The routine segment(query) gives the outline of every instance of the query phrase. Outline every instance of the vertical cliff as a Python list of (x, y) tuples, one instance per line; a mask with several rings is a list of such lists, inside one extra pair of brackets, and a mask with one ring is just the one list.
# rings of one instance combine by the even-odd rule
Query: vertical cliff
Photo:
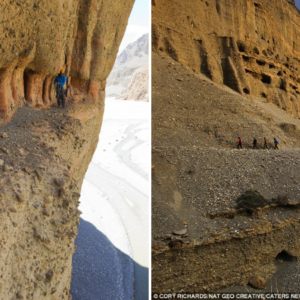
[[(0, 226), (2, 234), (0, 240), (0, 299), (71, 299), (70, 291), (72, 257), (80, 212), (77, 208), (84, 175), (97, 145), (103, 114), (106, 79), (113, 65), (134, 1), (111, 1), (89, 0), (49, 1), (14, 0), (1, 2), (0, 31), (0, 117), (2, 125), (0, 129)], [(54, 78), (62, 67), (66, 70), (68, 103), (66, 109), (56, 109), (53, 84)]]
[(153, 1), (153, 13), (152, 38), (154, 51), (164, 53), (196, 73), (200, 73), (217, 83), (228, 87), (248, 97), (257, 96), (273, 103), (299, 118), (300, 80), (299, 74), (300, 66), (300, 47), (299, 32), (300, 14), (293, 1), (267, 0), (249, 0), (245, 1), (233, 0), (227, 1), (223, 0), (207, 1), (203, 0), (197, 2), (190, 0), (184, 5), (178, 1), (173, 2), (167, 1)]

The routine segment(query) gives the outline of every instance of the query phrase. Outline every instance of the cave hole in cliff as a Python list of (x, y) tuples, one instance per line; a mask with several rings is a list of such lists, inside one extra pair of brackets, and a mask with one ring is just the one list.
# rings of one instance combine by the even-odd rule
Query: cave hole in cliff
[(258, 60), (256, 61), (258, 65), (263, 66), (266, 64), (264, 61)]
[(280, 71), (276, 74), (279, 76), (283, 75), (282, 74), (282, 72)]
[(237, 41), (237, 46), (240, 52), (247, 52), (245, 50), (245, 46), (241, 41)]
[(243, 60), (249, 62), (250, 60), (250, 58), (244, 55), (242, 55)]
[(277, 260), (290, 261), (297, 261), (297, 257), (291, 255), (287, 252), (284, 250), (278, 254), (275, 259)]
[(258, 8), (261, 8), (261, 5), (258, 3), (254, 2), (254, 6)]
[(267, 84), (271, 84), (271, 77), (265, 74), (262, 74), (262, 79), (261, 80), (262, 82)]
[(43, 85), (42, 96), (43, 101), (44, 103), (47, 95), (46, 90), (47, 85), (46, 82), (46, 78), (43, 82)]
[(248, 88), (244, 88), (243, 90), (245, 94), (250, 94), (250, 90)]
[(257, 47), (254, 47), (253, 50), (254, 53), (258, 55), (260, 54), (260, 53)]
[(267, 98), (267, 94), (263, 92), (262, 91), (261, 95), (263, 98)]
[(24, 97), (27, 102), (28, 100), (28, 87), (29, 77), (31, 73), (32, 73), (34, 72), (30, 69), (29, 68), (25, 68), (23, 76), (24, 92)]
[(280, 89), (285, 90), (283, 91), (287, 91), (287, 84), (285, 80), (281, 80)]
[(273, 64), (269, 64), (269, 68), (272, 69), (270, 68), (275, 68), (275, 65)]

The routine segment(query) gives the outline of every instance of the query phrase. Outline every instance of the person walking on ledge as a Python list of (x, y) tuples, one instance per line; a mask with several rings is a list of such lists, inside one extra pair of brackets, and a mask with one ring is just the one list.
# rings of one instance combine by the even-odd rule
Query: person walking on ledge
[(268, 140), (265, 136), (264, 139), (264, 145), (263, 149), (269, 149), (268, 144)]
[(258, 149), (258, 144), (257, 146), (258, 142), (256, 138), (253, 138), (253, 149)]
[(238, 144), (237, 149), (240, 149), (238, 148), (242, 149), (242, 141), (240, 137), (238, 137)]
[(274, 149), (275, 149), (279, 150), (278, 145), (279, 143), (277, 139), (275, 137), (274, 139)]
[(54, 83), (56, 85), (56, 89), (57, 103), (58, 107), (61, 107), (61, 102), (60, 95), (62, 99), (62, 106), (64, 107), (66, 106), (65, 99), (65, 92), (64, 88), (63, 88), (66, 82), (66, 78), (64, 74), (64, 69), (61, 69), (59, 74), (60, 75), (56, 76)]

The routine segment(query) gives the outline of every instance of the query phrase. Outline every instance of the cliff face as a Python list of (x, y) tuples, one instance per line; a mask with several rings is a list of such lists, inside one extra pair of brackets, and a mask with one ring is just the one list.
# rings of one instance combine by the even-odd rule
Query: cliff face
[(225, 1), (187, 1), (185, 5), (177, 1), (173, 2), (167, 1), (153, 1), (152, 7), (153, 11), (152, 26), (152, 44), (154, 50), (165, 54), (197, 73), (201, 73), (218, 84), (225, 85), (247, 97), (256, 96), (266, 99), (299, 118), (299, 98), (300, 91), (299, 87), (300, 78), (298, 73), (300, 69), (300, 45), (299, 32), (300, 14), (293, 1), (250, 0), (244, 1), (235, 0)]
[[(299, 156), (299, 136), (297, 68), (298, 64), (298, 12), (292, 1), (213, 1), (166, 1), (152, 0), (152, 7), (152, 222), (152, 292), (216, 292), (229, 287), (231, 292), (256, 292), (247, 284), (255, 278), (264, 278), (267, 282), (261, 291), (268, 292), (274, 290), (275, 282), (280, 282), (276, 292), (292, 292), (300, 288), (299, 283), (292, 279), (295, 273), (290, 272), (288, 276), (282, 276), (279, 265), (289, 268), (287, 261), (279, 259), (283, 253), (290, 258), (300, 256), (299, 235), (299, 173), (297, 167)], [(236, 199), (248, 190), (256, 190), (271, 202), (260, 207), (240, 208)], [(280, 140), (279, 151), (274, 151), (273, 137)], [(243, 150), (236, 150), (239, 135), (243, 142)], [(269, 149), (263, 149), (265, 136), (270, 140)], [(258, 139), (259, 149), (252, 149), (253, 138)], [(256, 202), (251, 198), (250, 204)]]
[[(0, 105), (2, 122), (0, 144), (0, 225), (2, 233), (0, 243), (0, 267), (1, 271), (0, 292), (0, 299), (71, 299), (69, 292), (71, 279), (72, 257), (80, 212), (77, 208), (84, 175), (97, 145), (104, 108), (105, 81), (113, 65), (127, 22), (133, 4), (132, 0), (126, 1), (41, 1), (37, 2), (29, 1), (5, 1), (1, 3), (1, 48)], [(57, 109), (50, 106), (55, 103), (53, 87), (54, 77), (61, 68), (65, 68), (68, 79), (68, 104), (66, 109)]]
[(126, 27), (126, 18), (129, 14), (132, 6), (132, 1), (116, 2), (90, 0), (86, 1), (78, 0), (72, 0), (64, 3), (60, 1), (27, 1), (7, 1), (0, 3), (0, 8), (2, 12), (0, 19), (0, 29), (2, 33), (0, 68), (1, 72), (0, 79), (1, 94), (0, 99), (0, 110), (2, 118), (9, 118), (15, 110), (26, 102), (30, 102), (34, 105), (46, 106), (54, 101), (53, 80), (61, 68), (66, 69), (66, 75), (71, 77), (68, 82), (71, 86), (69, 96), (74, 98), (81, 99), (80, 94), (91, 95), (96, 98), (104, 90), (105, 80), (113, 65), (118, 48)]

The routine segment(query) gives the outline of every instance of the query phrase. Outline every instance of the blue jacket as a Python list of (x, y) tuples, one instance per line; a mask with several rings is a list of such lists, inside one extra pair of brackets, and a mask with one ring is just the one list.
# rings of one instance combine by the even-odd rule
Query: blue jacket
[(62, 88), (64, 86), (66, 82), (66, 78), (64, 74), (63, 73), (60, 77), (59, 74), (55, 79), (54, 83), (56, 83), (56, 82), (60, 84)]

